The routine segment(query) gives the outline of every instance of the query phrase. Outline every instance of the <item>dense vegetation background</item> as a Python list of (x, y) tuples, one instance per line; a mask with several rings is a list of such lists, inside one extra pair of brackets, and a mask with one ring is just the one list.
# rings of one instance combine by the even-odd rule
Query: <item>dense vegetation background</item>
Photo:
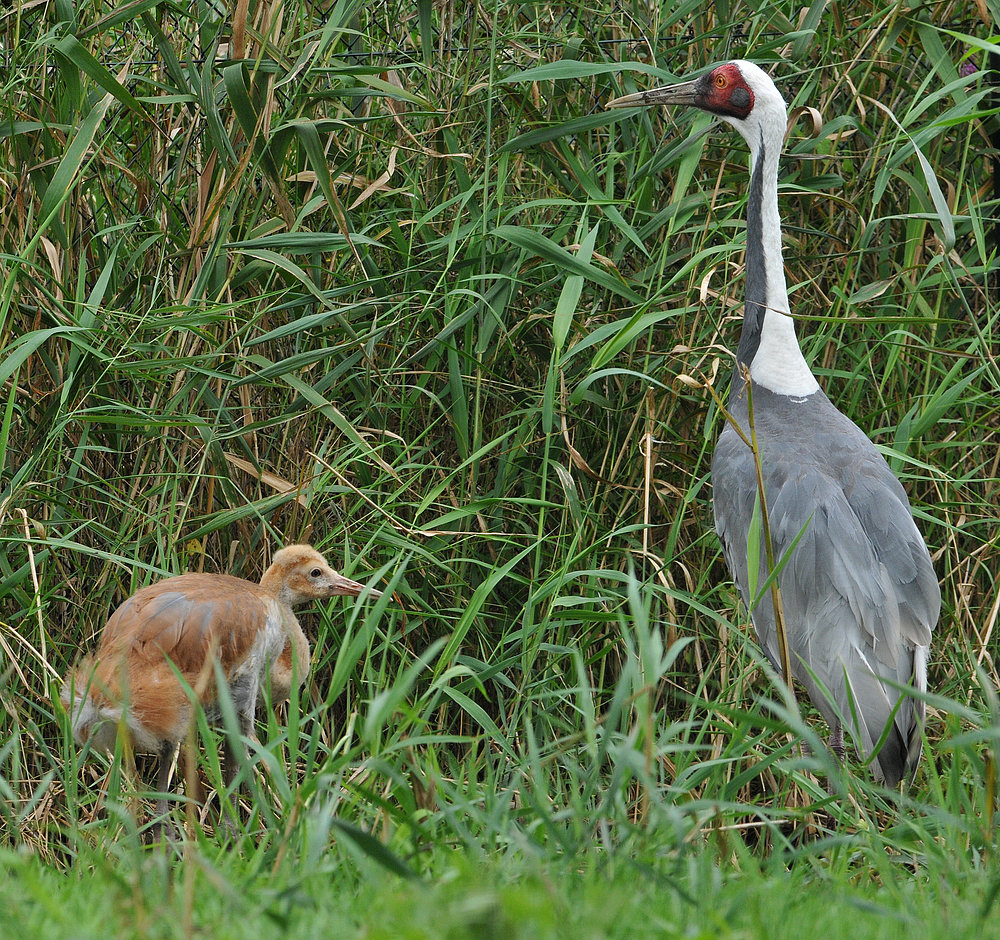
[[(997, 934), (996, 810), (999, 322), (988, 275), (996, 253), (990, 57), (995, 2), (750, 4), (598, 0), (595, 4), (286, 0), (185, 1), (16, 0), (0, 11), (0, 345), (0, 869), (0, 899), (13, 935), (220, 936), (543, 936), (798, 935), (802, 928), (861, 936)], [(878, 442), (907, 488), (942, 582), (943, 610), (932, 653), (927, 751), (915, 786), (903, 795), (875, 788), (863, 767), (829, 767), (810, 710), (782, 697), (766, 676), (711, 531), (709, 460), (719, 418), (706, 385), (725, 391), (738, 331), (747, 156), (739, 137), (692, 114), (603, 112), (601, 101), (737, 56), (769, 67), (795, 111), (781, 180), (786, 262), (803, 349), (832, 399)], [(143, 848), (119, 760), (80, 759), (54, 701), (60, 678), (124, 596), (158, 576), (194, 569), (258, 577), (278, 545), (310, 539), (344, 572), (392, 592), (366, 609), (330, 604), (304, 618), (317, 644), (302, 701), (265, 717), (247, 781), (241, 850), (221, 847), (208, 821), (168, 855)], [(207, 782), (218, 781), (217, 742), (196, 751)]]

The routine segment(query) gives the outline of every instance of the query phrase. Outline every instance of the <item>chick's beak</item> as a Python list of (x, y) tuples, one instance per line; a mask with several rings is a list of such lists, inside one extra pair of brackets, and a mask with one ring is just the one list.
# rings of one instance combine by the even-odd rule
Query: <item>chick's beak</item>
[[(366, 585), (360, 583), (344, 576), (336, 572), (329, 586), (329, 592), (330, 596), (339, 595), (352, 596), (357, 597), (366, 589)], [(374, 599), (382, 596), (382, 592), (373, 588), (368, 588), (367, 592), (370, 597)]]

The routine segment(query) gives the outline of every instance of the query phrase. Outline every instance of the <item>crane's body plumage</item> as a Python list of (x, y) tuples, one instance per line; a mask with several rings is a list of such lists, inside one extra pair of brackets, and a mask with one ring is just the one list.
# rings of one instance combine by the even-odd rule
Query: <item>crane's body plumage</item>
[[(220, 718), (218, 672), (238, 718), (241, 735), (252, 735), (257, 704), (268, 686), (272, 702), (281, 702), (307, 677), (310, 646), (291, 608), (334, 595), (359, 596), (365, 586), (339, 574), (309, 545), (293, 545), (280, 550), (258, 584), (228, 575), (186, 573), (141, 588), (114, 611), (103, 629), (96, 653), (83, 658), (66, 679), (61, 692), (77, 742), (110, 752), (122, 728), (133, 750), (159, 755), (158, 790), (167, 793), (172, 756), (201, 708), (211, 722)], [(227, 754), (227, 775), (231, 783), (238, 768), (231, 749)], [(157, 806), (160, 817), (167, 811), (164, 798)], [(370, 589), (372, 598), (381, 593)]]
[(752, 439), (749, 416), (751, 402), (775, 558), (778, 563), (790, 552), (779, 577), (792, 671), (836, 733), (843, 722), (853, 729), (860, 752), (869, 757), (885, 732), (885, 741), (871, 763), (876, 777), (892, 784), (912, 775), (921, 752), (922, 700), (900, 693), (897, 684), (926, 691), (926, 657), (940, 607), (940, 594), (928, 550), (915, 524), (904, 489), (868, 437), (829, 401), (807, 365), (795, 336), (784, 278), (777, 193), (778, 162), (787, 120), (786, 105), (768, 75), (751, 62), (737, 61), (718, 66), (694, 81), (626, 96), (608, 104), (615, 107), (659, 103), (692, 105), (716, 114), (741, 132), (751, 150), (751, 179), (748, 197), (744, 318), (728, 407), (743, 436), (728, 422), (721, 433), (712, 460), (714, 517), (727, 564), (751, 616), (765, 653), (780, 673), (780, 654), (772, 595), (766, 590), (755, 603), (749, 587), (763, 585), (768, 577), (766, 546), (759, 546), (759, 570), (750, 578), (748, 543), (758, 486), (753, 453), (743, 438)]
[(81, 695), (89, 678), (89, 710), (84, 703), (74, 716), (74, 729), (79, 739), (91, 739), (92, 746), (111, 751), (122, 711), (136, 751), (156, 753), (164, 740), (180, 741), (191, 721), (194, 705), (186, 689), (203, 690), (197, 697), (212, 719), (218, 714), (215, 673), (206, 671), (216, 659), (222, 668), (237, 715), (253, 714), (263, 681), (269, 677), (273, 701), (287, 699), (292, 683), (281, 667), (282, 656), (294, 666), (300, 683), (308, 671), (309, 645), (292, 610), (257, 584), (227, 575), (185, 574), (144, 587), (124, 602), (111, 616), (104, 629), (97, 652), (77, 672), (77, 690)]
[[(801, 399), (774, 393), (755, 383), (752, 389), (755, 433), (762, 463), (774, 559), (792, 551), (779, 579), (792, 671), (831, 726), (844, 722), (855, 728), (862, 753), (871, 754), (896, 706), (900, 692), (884, 679), (926, 691), (926, 654), (940, 603), (937, 583), (924, 543), (913, 521), (905, 491), (872, 443), (857, 426), (836, 409), (821, 390)], [(753, 607), (747, 545), (757, 491), (753, 454), (731, 425), (720, 434), (712, 462), (714, 517), (727, 563), (753, 621), (763, 648), (780, 674), (778, 640), (771, 592), (766, 590)], [(891, 784), (899, 780), (918, 757), (923, 706), (916, 698), (903, 697), (875, 768)], [(745, 391), (732, 402), (732, 413), (745, 433), (750, 432)], [(766, 554), (762, 545), (754, 585), (763, 586), (768, 576)], [(810, 433), (802, 434), (798, 425), (807, 417)]]

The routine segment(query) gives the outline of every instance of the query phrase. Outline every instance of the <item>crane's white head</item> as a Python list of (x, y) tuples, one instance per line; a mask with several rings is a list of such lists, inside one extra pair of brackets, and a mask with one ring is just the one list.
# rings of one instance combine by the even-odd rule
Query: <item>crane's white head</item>
[(627, 95), (608, 102), (606, 107), (620, 108), (661, 104), (692, 106), (714, 114), (738, 130), (749, 145), (754, 169), (748, 201), (746, 314), (737, 357), (740, 362), (749, 366), (754, 381), (777, 393), (803, 397), (814, 393), (819, 387), (798, 346), (791, 317), (781, 255), (781, 234), (777, 195), (778, 158), (782, 148), (787, 120), (785, 101), (766, 72), (749, 61), (737, 60), (717, 65), (695, 80)]
[(754, 155), (758, 152), (762, 140), (769, 142), (777, 138), (780, 144), (784, 134), (787, 112), (786, 104), (769, 75), (757, 65), (744, 60), (734, 60), (716, 66), (695, 80), (673, 85), (664, 86), (616, 98), (606, 103), (606, 108), (618, 108), (664, 104), (692, 106), (713, 114), (735, 127), (747, 141)]

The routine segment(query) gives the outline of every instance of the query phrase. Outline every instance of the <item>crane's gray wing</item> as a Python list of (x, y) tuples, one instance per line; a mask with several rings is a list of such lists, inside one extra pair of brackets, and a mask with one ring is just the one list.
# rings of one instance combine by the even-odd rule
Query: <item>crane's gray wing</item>
[[(869, 755), (885, 728), (900, 694), (883, 680), (924, 684), (924, 659), (941, 600), (927, 549), (912, 519), (905, 492), (867, 437), (822, 397), (807, 426), (789, 419), (780, 408), (758, 414), (757, 424), (775, 559), (781, 559), (801, 533), (779, 578), (794, 674), (830, 723), (844, 720), (855, 728), (862, 751)], [(756, 492), (756, 478), (751, 451), (729, 426), (720, 437), (712, 463), (715, 521), (729, 566), (745, 603), (750, 607), (747, 538)], [(900, 706), (878, 761), (886, 780), (897, 781), (911, 762), (922, 707), (909, 697)], [(768, 591), (752, 610), (753, 622), (768, 657), (777, 665), (779, 653), (771, 595)], [(761, 544), (757, 585), (767, 578), (766, 552)]]

